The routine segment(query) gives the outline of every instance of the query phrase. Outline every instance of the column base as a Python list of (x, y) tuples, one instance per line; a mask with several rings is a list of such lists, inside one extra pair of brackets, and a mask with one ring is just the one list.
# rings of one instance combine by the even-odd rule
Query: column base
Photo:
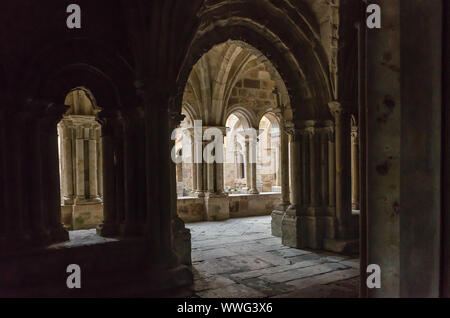
[(253, 195), (259, 194), (259, 191), (256, 189), (250, 189), (248, 192), (248, 194), (255, 194)]
[(271, 214), (271, 233), (273, 236), (280, 237), (282, 236), (282, 221), (285, 214), (285, 212), (283, 211), (274, 210)]
[(230, 218), (229, 204), (228, 197), (224, 194), (218, 194), (208, 193), (205, 197), (205, 203), (206, 221), (217, 221), (226, 220)]
[(103, 204), (99, 203), (93, 204), (89, 204), (73, 205), (72, 220), (72, 230), (89, 229), (94, 228), (103, 221)]
[(325, 238), (323, 241), (323, 247), (325, 250), (337, 253), (352, 255), (354, 254), (358, 254), (359, 250), (359, 240), (357, 239), (335, 239)]
[(74, 202), (73, 198), (67, 197), (63, 197), (63, 205), (67, 206), (75, 204), (74, 203)]
[(191, 253), (191, 237), (190, 230), (185, 228), (184, 222), (176, 215), (172, 220), (172, 229), (174, 237), (174, 241), (173, 245), (174, 251), (177, 256), (179, 261), (181, 264), (190, 266), (192, 264)]
[(323, 242), (325, 238), (334, 237), (336, 236), (336, 221), (334, 217), (328, 216), (305, 215), (308, 211), (312, 211), (307, 207), (301, 207), (289, 206), (282, 221), (282, 244), (291, 247), (300, 248), (323, 249)]
[(205, 197), (205, 192), (196, 191), (195, 194), (196, 197)]
[(285, 214), (287, 208), (288, 208), (289, 204), (283, 204), (283, 203), (279, 205), (272, 211), (271, 216), (271, 232), (273, 236), (281, 237), (282, 235), (282, 221)]
[(305, 248), (305, 242), (303, 241), (302, 230), (302, 226), (300, 216), (290, 214), (286, 212), (282, 220), (282, 234), (281, 236), (283, 245), (288, 246), (294, 248)]

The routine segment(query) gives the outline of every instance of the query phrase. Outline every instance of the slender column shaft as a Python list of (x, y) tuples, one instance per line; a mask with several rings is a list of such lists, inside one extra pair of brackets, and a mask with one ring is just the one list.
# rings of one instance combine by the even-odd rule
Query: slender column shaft
[(97, 128), (96, 130), (97, 150), (97, 174), (98, 190), (98, 194), (101, 200), (103, 200), (103, 149), (102, 140), (100, 136), (100, 132), (98, 131), (102, 128)]
[(101, 119), (102, 125), (102, 145), (103, 161), (102, 159), (103, 167), (103, 182), (104, 186), (103, 191), (104, 213), (104, 223), (99, 227), (101, 235), (106, 236), (116, 235), (117, 231), (116, 217), (115, 190), (115, 179), (114, 156), (114, 141), (113, 122), (115, 118), (111, 117), (115, 114), (102, 113), (105, 117)]
[(357, 127), (352, 127), (352, 151), (351, 155), (352, 165), (351, 169), (352, 171), (352, 209), (359, 210), (359, 173), (359, 143), (358, 132)]
[(207, 189), (208, 193), (215, 193), (215, 174), (214, 163), (206, 163), (207, 171)]
[(248, 192), (251, 188), (251, 173), (250, 154), (250, 148), (248, 139), (246, 139), (245, 142), (245, 164), (246, 182), (247, 190)]
[(115, 122), (115, 145), (114, 150), (115, 156), (115, 187), (115, 196), (117, 219), (118, 224), (122, 224), (125, 218), (125, 176), (124, 153), (124, 138), (123, 119), (119, 117)]
[(328, 145), (327, 128), (321, 129), (320, 140), (320, 147), (321, 179), (321, 189), (322, 205), (328, 205), (329, 201), (329, 195), (328, 172)]
[(63, 120), (62, 129), (61, 128), (62, 134), (61, 139), (62, 145), (61, 149), (62, 163), (63, 189), (64, 191), (63, 196), (64, 204), (73, 204), (74, 191), (73, 182), (73, 169), (72, 146), (72, 129), (66, 125)]
[(336, 170), (335, 157), (335, 152), (334, 133), (334, 129), (331, 129), (328, 134), (328, 164), (329, 196), (329, 200), (328, 205), (331, 207), (335, 207), (336, 203), (335, 181), (336, 179), (335, 168)]
[(351, 134), (350, 125), (350, 116), (348, 112), (344, 110), (341, 104), (337, 102), (330, 103), (330, 107), (335, 118), (335, 134), (336, 164), (336, 214), (338, 221), (338, 234), (339, 238), (348, 238), (351, 233), (349, 233), (349, 229), (351, 214), (351, 151), (350, 138)]
[(289, 184), (289, 149), (288, 136), (284, 130), (285, 129), (281, 129), (280, 132), (280, 171), (281, 187), (282, 205), (288, 206), (290, 203), (289, 195), (290, 197)]
[(316, 166), (316, 143), (315, 132), (314, 128), (310, 128), (308, 132), (309, 144), (309, 169), (310, 175), (309, 173), (310, 181), (310, 206), (318, 206), (318, 201), (317, 184), (318, 178)]
[(249, 193), (253, 194), (257, 194), (259, 193), (257, 189), (257, 169), (256, 164), (257, 166), (256, 159), (256, 140), (252, 139), (249, 139), (248, 146), (249, 150), (249, 154), (250, 174), (250, 188)]
[(97, 198), (98, 198), (97, 165), (97, 141), (94, 139), (90, 139), (89, 142), (89, 185), (90, 187), (89, 191), (90, 195), (90, 199)]
[(63, 227), (61, 219), (61, 206), (60, 183), (58, 148), (57, 123), (61, 117), (56, 114), (62, 111), (55, 108), (65, 109), (65, 107), (59, 107), (55, 105), (53, 109), (49, 110), (50, 114), (47, 115), (44, 121), (44, 130), (42, 147), (42, 151), (47, 153), (45, 164), (46, 166), (46, 179), (47, 199), (47, 215), (51, 231), (53, 241), (62, 241), (68, 239), (68, 232)]
[(299, 209), (302, 203), (301, 197), (301, 176), (300, 172), (301, 160), (300, 154), (301, 144), (301, 134), (297, 131), (292, 131), (290, 135), (290, 141), (289, 145), (290, 149), (289, 153), (290, 169), (290, 200), (291, 206), (288, 208), (291, 210), (296, 210), (299, 214)]
[(124, 167), (124, 218), (125, 222), (123, 232), (124, 236), (131, 236), (136, 235), (138, 230), (137, 221), (137, 211), (136, 206), (137, 202), (136, 195), (136, 167), (135, 162), (136, 154), (134, 129), (135, 125), (133, 118), (126, 118), (124, 128), (124, 138), (123, 151), (124, 159), (123, 163)]
[(195, 146), (194, 140), (191, 136), (191, 144), (190, 142), (191, 150), (191, 157), (190, 164), (192, 171), (192, 192), (195, 192), (197, 189), (198, 191), (197, 184), (197, 166), (194, 161), (195, 149), (194, 145)]
[(30, 186), (34, 189), (30, 192), (31, 202), (31, 206), (33, 207), (33, 211), (31, 219), (32, 225), (38, 236), (44, 236), (48, 230), (45, 218), (44, 208), (42, 202), (44, 197), (42, 180), (43, 176), (42, 165), (41, 140), (41, 129), (40, 120), (35, 120), (31, 126), (30, 132), (31, 142), (29, 150), (35, 159), (32, 162), (32, 172), (29, 177)]
[(84, 157), (85, 159), (84, 152), (84, 139), (80, 138), (77, 138), (76, 141), (75, 161), (76, 171), (76, 190), (77, 200), (81, 200), (85, 199), (85, 192), (86, 194), (85, 187), (85, 170)]

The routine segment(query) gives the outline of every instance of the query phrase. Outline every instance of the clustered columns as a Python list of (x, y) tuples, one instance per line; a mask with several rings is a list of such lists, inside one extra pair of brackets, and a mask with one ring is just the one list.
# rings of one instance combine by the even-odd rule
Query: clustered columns
[(334, 145), (332, 141), (333, 125), (331, 121), (317, 121), (309, 120), (294, 124), (287, 125), (287, 130), (290, 136), (289, 150), (290, 178), (290, 205), (285, 214), (282, 221), (282, 244), (297, 248), (322, 248), (324, 239), (334, 237), (334, 226), (335, 220), (334, 201), (330, 195), (334, 186), (334, 162), (330, 152), (334, 152)]
[(42, 101), (29, 101), (23, 109), (18, 106), (2, 101), (5, 108), (0, 115), (0, 187), (1, 191), (0, 198), (0, 253), (6, 253), (20, 249), (68, 240), (68, 233), (64, 228), (61, 222), (59, 166), (58, 155), (57, 125), (63, 113), (68, 109), (64, 106)]
[(82, 204), (97, 203), (101, 202), (101, 191), (99, 185), (101, 185), (102, 175), (102, 168), (98, 169), (101, 156), (100, 139), (100, 132), (101, 128), (100, 124), (96, 121), (94, 116), (82, 116), (68, 115), (63, 118), (59, 125), (62, 163), (62, 191), (63, 205)]
[[(193, 163), (193, 185), (197, 185), (195, 193), (198, 197), (204, 197), (205, 211), (207, 220), (221, 220), (229, 218), (229, 207), (226, 193), (224, 191), (223, 168), (224, 152), (223, 145), (223, 138), (226, 134), (226, 127), (214, 126), (206, 126), (199, 128), (189, 128), (192, 138), (192, 150), (193, 156), (191, 156)], [(221, 154), (222, 159), (218, 160), (220, 156)], [(211, 147), (212, 143), (216, 146)], [(220, 137), (221, 140), (215, 140)], [(209, 134), (212, 136), (207, 136)]]
[(104, 221), (98, 228), (99, 235), (108, 236), (115, 236), (132, 237), (146, 234), (147, 208), (146, 190), (147, 186), (146, 175), (141, 171), (146, 171), (145, 166), (145, 129), (144, 112), (142, 108), (138, 107), (121, 111), (109, 110), (100, 112), (101, 129), (102, 133), (104, 187), (103, 191), (104, 205)]
[(352, 174), (351, 167), (351, 115), (349, 111), (345, 106), (338, 102), (332, 102), (328, 104), (335, 121), (335, 139), (336, 173), (336, 207), (337, 229), (336, 238), (343, 240), (350, 240), (357, 238), (357, 232), (358, 220), (352, 214), (352, 192), (351, 178)]

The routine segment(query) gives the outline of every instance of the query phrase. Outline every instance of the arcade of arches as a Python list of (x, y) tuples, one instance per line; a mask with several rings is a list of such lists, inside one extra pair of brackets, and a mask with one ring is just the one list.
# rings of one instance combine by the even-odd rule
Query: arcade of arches
[[(229, 258), (247, 254), (245, 246), (262, 252), (257, 268), (236, 266), (227, 277), (212, 278), (212, 284), (237, 277), (253, 277), (241, 284), (263, 298), (262, 284), (269, 273), (281, 274), (290, 287), (315, 286), (316, 271), (334, 269), (342, 276), (350, 265), (353, 277), (360, 277), (360, 297), (448, 296), (448, 202), (442, 199), (449, 186), (439, 178), (448, 173), (448, 154), (441, 147), (448, 141), (439, 127), (449, 124), (440, 90), (442, 83), (440, 52), (445, 49), (439, 38), (427, 36), (431, 31), (440, 33), (443, 25), (440, 15), (444, 1), (380, 0), (384, 22), (391, 26), (381, 33), (364, 29), (365, 0), (293, 0), (271, 1), (195, 0), (115, 1), (79, 1), (86, 15), (82, 29), (70, 32), (57, 25), (64, 17), (64, 3), (44, 0), (38, 4), (25, 0), (30, 11), (20, 13), (49, 22), (37, 28), (13, 23), (8, 32), (0, 28), (0, 42), (10, 44), (0, 56), (0, 287), (0, 295), (79, 296), (112, 295), (171, 296), (193, 285), (198, 289), (198, 272), (214, 259), (218, 267), (235, 262)], [(71, 292), (65, 286), (66, 265), (79, 264), (87, 278), (82, 291)], [(367, 264), (379, 264), (382, 270), (382, 289), (369, 290), (365, 284)], [(0, 3), (0, 21), (8, 21), (24, 9), (10, 0)], [(419, 12), (427, 12), (434, 17), (405, 31), (401, 26), (415, 20)], [(420, 38), (427, 50), (404, 51), (414, 42), (411, 33)], [(223, 161), (196, 160), (205, 156), (217, 158), (221, 153)], [(408, 68), (419, 68), (421, 79)], [(109, 5), (111, 17), (100, 9)], [(345, 262), (347, 255), (360, 261)], [(409, 255), (415, 255), (414, 264), (409, 264)], [(248, 236), (260, 241), (244, 242)], [(417, 90), (416, 82), (427, 82)], [(239, 247), (231, 244), (243, 240)]]

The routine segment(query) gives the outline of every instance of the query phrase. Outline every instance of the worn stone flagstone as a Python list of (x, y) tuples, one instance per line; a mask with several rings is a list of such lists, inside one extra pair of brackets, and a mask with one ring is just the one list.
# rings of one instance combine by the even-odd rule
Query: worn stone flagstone
[(357, 297), (357, 281), (359, 274), (359, 260), (353, 256), (339, 255), (327, 252), (318, 252), (311, 250), (303, 250), (282, 246), (280, 238), (271, 236), (270, 227), (270, 217), (263, 216), (229, 220), (218, 222), (208, 222), (192, 223), (185, 225), (191, 230), (192, 240), (192, 256), (194, 275), (194, 282), (193, 291), (197, 297), (239, 298), (281, 297)]

